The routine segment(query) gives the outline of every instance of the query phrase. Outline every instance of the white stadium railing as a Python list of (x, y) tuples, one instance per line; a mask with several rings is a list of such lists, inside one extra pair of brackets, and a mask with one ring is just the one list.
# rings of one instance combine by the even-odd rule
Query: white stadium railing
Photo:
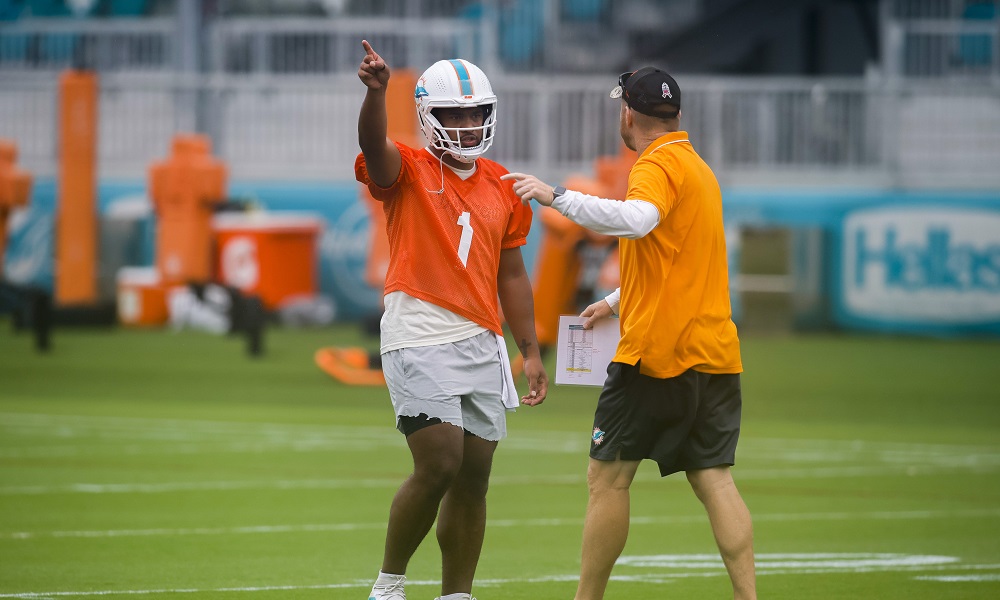
[(965, 84), (984, 78), (1000, 78), (1000, 6), (986, 2), (969, 2), (965, 0), (881, 0), (880, 9), (883, 72), (889, 77), (958, 78)]
[[(218, 73), (291, 74), (324, 74), (355, 71), (360, 37), (368, 37), (397, 66), (421, 69), (435, 60), (463, 55), (492, 73), (500, 70), (525, 73), (574, 65), (577, 72), (590, 70), (576, 63), (586, 59), (597, 71), (608, 65), (599, 62), (627, 63), (627, 39), (621, 35), (591, 40), (588, 30), (565, 15), (556, 0), (513, 4), (499, 0), (486, 0), (478, 12), (461, 12), (458, 3), (411, 2), (371, 4), (371, 11), (320, 18), (286, 17), (219, 17), (203, 22), (183, 14), (151, 18), (53, 19), (26, 19), (0, 23), (0, 71), (62, 69), (79, 59), (100, 72), (164, 72), (180, 67), (180, 53), (195, 47), (199, 69)], [(882, 0), (880, 18), (882, 47), (881, 70), (885, 76), (924, 77), (1000, 77), (1000, 14), (989, 18), (969, 12), (970, 2), (945, 0)], [(662, 0), (661, 11), (668, 5), (671, 25), (695, 19), (701, 10), (698, 0)], [(596, 46), (597, 52), (581, 52), (580, 46)], [(643, 25), (630, 22), (628, 32)], [(428, 12), (437, 3), (444, 8)]]
[[(18, 142), (23, 164), (39, 173), (56, 172), (56, 82), (59, 71), (83, 63), (102, 74), (100, 153), (102, 174), (143, 178), (149, 162), (165, 155), (174, 132), (201, 131), (212, 135), (217, 153), (229, 162), (236, 177), (351, 179), (357, 112), (364, 91), (356, 77), (361, 31), (399, 67), (419, 70), (435, 60), (460, 55), (475, 59), (490, 75), (500, 99), (499, 133), (492, 157), (512, 168), (533, 170), (554, 179), (572, 172), (589, 172), (596, 157), (618, 152), (617, 105), (606, 96), (617, 74), (595, 66), (590, 75), (553, 75), (561, 70), (510, 69), (489, 10), (478, 16), (455, 17), (456, 1), (427, 18), (416, 18), (424, 4), (399, 1), (379, 3), (383, 10), (407, 8), (391, 18), (377, 13), (333, 18), (219, 18), (197, 25), (190, 14), (142, 19), (28, 19), (0, 24), (0, 135)], [(726, 182), (784, 184), (996, 187), (1000, 181), (1000, 18), (981, 20), (962, 18), (963, 3), (950, 0), (882, 0), (883, 64), (866, 78), (754, 78), (679, 76), (685, 95), (683, 124), (700, 151)], [(545, 27), (562, 27), (555, 2), (542, 2)], [(683, 1), (695, 13), (698, 0)], [(485, 2), (494, 12), (503, 2)]]
[[(985, 86), (965, 88), (929, 88), (920, 82), (870, 83), (848, 79), (777, 79), (694, 77), (680, 79), (684, 94), (683, 128), (723, 182), (734, 184), (932, 187), (997, 188), (1000, 182), (1000, 88)], [(166, 155), (173, 133), (198, 130), (212, 135), (215, 153), (228, 162), (235, 178), (351, 180), (357, 147), (356, 117), (365, 90), (354, 74), (304, 79), (265, 79), (225, 76), (156, 77), (109, 75), (101, 77), (99, 152), (101, 175), (144, 178), (149, 163)], [(512, 169), (527, 169), (555, 181), (575, 172), (592, 173), (594, 158), (618, 152), (618, 103), (607, 97), (615, 76), (506, 76), (494, 78), (494, 87), (500, 100), (497, 141), (489, 156)], [(0, 89), (0, 137), (13, 138), (20, 147), (20, 163), (39, 174), (55, 174), (57, 157), (56, 84), (53, 77), (6, 77)]]
[(988, 21), (938, 19), (921, 19), (889, 22), (883, 29), (883, 44), (886, 73), (895, 76), (933, 78), (949, 77), (970, 78), (1000, 78), (1000, 19)]
[(431, 18), (411, 19), (404, 17), (396, 19), (376, 18), (325, 19), (283, 18), (279, 19), (239, 18), (220, 19), (209, 26), (209, 70), (218, 73), (240, 73), (286, 75), (349, 73), (356, 71), (362, 55), (360, 40), (363, 34), (381, 54), (391, 58), (395, 67), (421, 68), (438, 60), (457, 56), (466, 57), (486, 69), (492, 66), (488, 57), (492, 55), (490, 38), (493, 28), (486, 22), (452, 18)]
[(102, 72), (167, 72), (175, 68), (178, 38), (176, 19), (168, 17), (135, 19), (26, 19), (10, 22), (0, 22), (0, 78), (7, 74), (19, 72), (55, 72), (80, 64), (85, 64)]

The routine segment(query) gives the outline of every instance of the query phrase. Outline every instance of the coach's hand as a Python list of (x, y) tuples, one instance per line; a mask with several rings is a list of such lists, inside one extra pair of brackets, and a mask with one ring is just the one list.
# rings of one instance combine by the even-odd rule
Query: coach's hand
[(363, 59), (359, 68), (358, 75), (361, 80), (369, 89), (376, 90), (384, 89), (387, 85), (390, 75), (390, 71), (388, 66), (384, 60), (375, 52), (370, 44), (366, 40), (362, 40), (362, 44), (365, 51), (366, 55)]
[(584, 329), (591, 329), (598, 320), (610, 317), (614, 314), (612, 309), (606, 300), (602, 299), (588, 306), (579, 316), (587, 319), (583, 324)]
[(529, 393), (521, 398), (522, 404), (528, 406), (535, 406), (542, 403), (547, 395), (548, 377), (540, 358), (536, 356), (524, 359), (524, 374), (528, 381), (529, 385)]
[(501, 177), (502, 180), (514, 180), (513, 189), (514, 193), (520, 197), (523, 203), (527, 204), (532, 199), (545, 206), (550, 206), (554, 199), (553, 187), (541, 181), (536, 176), (520, 173), (509, 173)]

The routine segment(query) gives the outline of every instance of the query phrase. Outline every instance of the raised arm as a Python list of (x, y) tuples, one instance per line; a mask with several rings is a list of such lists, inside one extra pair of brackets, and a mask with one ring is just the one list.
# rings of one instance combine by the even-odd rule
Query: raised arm
[(390, 187), (398, 178), (401, 167), (401, 158), (398, 148), (387, 136), (386, 91), (391, 72), (388, 66), (367, 41), (363, 39), (362, 44), (366, 54), (359, 67), (358, 76), (368, 89), (360, 111), (358, 122), (358, 137), (361, 150), (364, 155), (370, 179), (380, 187)]

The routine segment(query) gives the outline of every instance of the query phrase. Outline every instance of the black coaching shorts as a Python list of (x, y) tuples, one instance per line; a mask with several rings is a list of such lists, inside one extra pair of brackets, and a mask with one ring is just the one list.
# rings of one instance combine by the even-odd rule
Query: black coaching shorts
[(597, 405), (590, 455), (594, 459), (607, 461), (652, 459), (657, 462), (662, 476), (677, 472), (734, 464), (736, 448), (740, 430), (742, 400), (739, 374), (713, 375), (690, 370), (671, 378), (656, 378), (640, 374), (639, 367), (613, 361), (609, 366), (607, 379)]

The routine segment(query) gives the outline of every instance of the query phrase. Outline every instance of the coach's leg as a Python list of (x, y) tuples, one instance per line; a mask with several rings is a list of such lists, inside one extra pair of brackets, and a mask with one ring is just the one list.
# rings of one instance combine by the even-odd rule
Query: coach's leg
[(752, 523), (750, 514), (733, 480), (728, 465), (707, 469), (687, 471), (687, 477), (696, 495), (706, 508), (720, 553), (731, 579), (736, 600), (756, 600)]
[(463, 461), (460, 469), (442, 501), (437, 526), (437, 537), (442, 554), (442, 595), (457, 593), (470, 593), (484, 538), (486, 518), (486, 497), (493, 456), (498, 442), (485, 440), (473, 435), (465, 435)]
[(398, 490), (391, 505), (382, 570), (386, 573), (401, 575), (405, 573), (408, 562), (432, 526), (442, 499), (456, 477), (463, 461), (463, 429), (449, 423), (439, 423), (419, 430), (406, 437), (414, 463), (414, 471)]
[(576, 600), (599, 600), (603, 597), (614, 564), (624, 548), (627, 539), (629, 526), (630, 502), (629, 489), (640, 461), (602, 461), (591, 458), (588, 470), (589, 497), (583, 533), (581, 571)]

